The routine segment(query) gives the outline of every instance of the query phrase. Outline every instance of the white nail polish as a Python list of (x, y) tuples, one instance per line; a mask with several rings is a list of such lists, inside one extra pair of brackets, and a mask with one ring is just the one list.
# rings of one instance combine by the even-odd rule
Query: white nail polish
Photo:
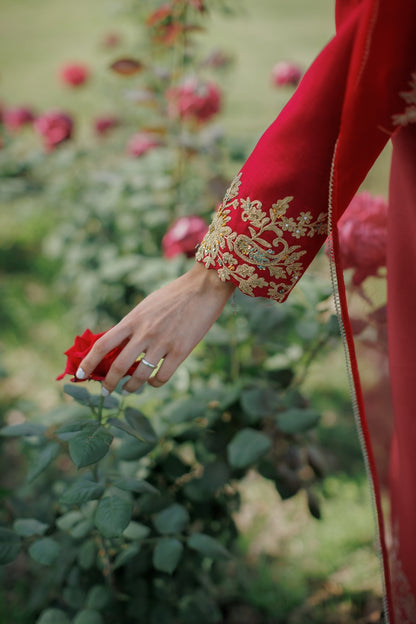
[(124, 396), (128, 396), (132, 393), (127, 390), (123, 389), (121, 394)]
[(109, 396), (110, 392), (108, 389), (103, 386), (101, 388), (101, 394), (104, 398), (105, 397)]
[(75, 374), (76, 378), (83, 380), (86, 376), (85, 372), (84, 371), (81, 367), (79, 367)]

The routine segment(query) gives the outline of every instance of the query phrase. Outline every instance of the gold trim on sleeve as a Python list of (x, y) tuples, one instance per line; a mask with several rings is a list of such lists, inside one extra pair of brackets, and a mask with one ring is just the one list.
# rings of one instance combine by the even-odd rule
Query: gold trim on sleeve
[[(288, 239), (299, 240), (306, 237), (311, 238), (318, 234), (326, 235), (327, 227), (327, 213), (321, 212), (315, 221), (310, 212), (305, 210), (293, 218), (286, 215), (293, 197), (289, 196), (275, 202), (269, 210), (265, 210), (261, 201), (238, 197), (241, 181), (241, 171), (230, 186), (196, 254), (196, 259), (203, 262), (207, 268), (216, 266), (219, 277), (223, 282), (232, 279), (243, 293), (254, 297), (256, 288), (267, 288), (267, 296), (278, 301), (283, 301), (286, 295), (296, 283), (304, 269), (300, 259), (306, 252), (300, 244), (289, 244)], [(240, 209), (242, 222), (247, 224), (244, 233), (238, 233), (229, 226), (232, 212)]]

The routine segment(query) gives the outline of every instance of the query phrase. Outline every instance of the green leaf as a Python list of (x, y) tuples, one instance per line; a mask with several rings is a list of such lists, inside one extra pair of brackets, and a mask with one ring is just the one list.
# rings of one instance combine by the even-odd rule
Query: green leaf
[(36, 477), (44, 471), (57, 456), (60, 450), (60, 445), (56, 442), (51, 442), (42, 449), (37, 456), (35, 461), (31, 465), (29, 469), (27, 479), (29, 483), (33, 481)]
[(251, 465), (260, 459), (269, 449), (271, 445), (271, 441), (267, 435), (250, 428), (246, 428), (237, 433), (227, 447), (228, 460), (232, 467), (237, 468), (245, 468)]
[(172, 574), (178, 565), (183, 552), (183, 544), (175, 538), (167, 537), (159, 540), (157, 543), (153, 553), (153, 564), (156, 569), (169, 574)]
[(7, 437), (36, 436), (42, 436), (47, 429), (48, 428), (44, 425), (33, 423), (26, 422), (21, 424), (6, 426), (0, 429), (0, 435)]
[(119, 406), (119, 402), (117, 398), (112, 395), (106, 396), (103, 401), (102, 395), (92, 395), (91, 398), (91, 405), (94, 407), (99, 408), (100, 406), (106, 409), (115, 409)]
[(0, 527), (0, 565), (5, 565), (12, 562), (17, 556), (20, 550), (20, 539), (18, 535), (14, 532), (8, 529)]
[(144, 442), (144, 439), (140, 436), (138, 432), (136, 431), (125, 422), (119, 419), (114, 417), (110, 417), (108, 420), (108, 424), (112, 425), (118, 429), (123, 431), (135, 438), (143, 442)]
[(181, 532), (185, 528), (189, 521), (189, 515), (185, 507), (179, 504), (175, 503), (161, 511), (154, 516), (153, 521), (154, 525), (159, 532), (163, 534), (172, 534)]
[(131, 521), (123, 532), (123, 536), (127, 539), (135, 541), (140, 541), (138, 540), (144, 539), (148, 536), (151, 530), (149, 527), (141, 523), (135, 521)]
[(104, 620), (99, 612), (93, 609), (84, 609), (78, 612), (73, 620), (73, 624), (104, 624)]
[(129, 478), (121, 479), (115, 482), (114, 486), (122, 490), (134, 492), (140, 494), (149, 492), (156, 493), (159, 491), (155, 487), (146, 481), (137, 479)]
[(36, 619), (36, 624), (71, 624), (71, 621), (64, 611), (54, 608), (49, 608), (42, 612), (37, 620)]
[(92, 538), (85, 541), (80, 547), (78, 551), (78, 561), (79, 565), (82, 570), (90, 570), (95, 564), (97, 552), (97, 546), (94, 540)]
[(126, 461), (134, 461), (140, 459), (150, 453), (155, 447), (155, 443), (151, 442), (143, 442), (137, 439), (130, 438), (122, 444), (118, 450), (118, 455), (119, 459)]
[(124, 412), (125, 416), (127, 422), (130, 426), (143, 441), (148, 442), (156, 443), (158, 438), (148, 418), (143, 414), (139, 411), (131, 407), (127, 407)]
[(126, 529), (130, 521), (133, 509), (131, 501), (115, 496), (109, 496), (101, 500), (98, 505), (95, 514), (95, 525), (102, 535), (109, 538), (120, 536), (122, 532)]
[(61, 551), (61, 547), (56, 541), (49, 537), (45, 537), (35, 541), (30, 545), (29, 549), (29, 553), (32, 558), (39, 563), (43, 565), (50, 565), (54, 563), (57, 559)]
[(194, 533), (187, 539), (187, 546), (205, 556), (217, 560), (222, 560), (229, 559), (231, 556), (225, 547), (215, 539), (208, 535), (201, 533)]
[(113, 565), (113, 570), (118, 569), (123, 566), (136, 556), (140, 552), (141, 548), (141, 544), (132, 544), (120, 550), (121, 551), (115, 559)]
[(56, 435), (59, 439), (63, 441), (67, 441), (76, 436), (82, 429), (86, 427), (91, 426), (92, 422), (96, 423), (90, 419), (84, 419), (78, 419), (64, 424), (56, 431)]
[(254, 423), (261, 418), (265, 418), (275, 413), (277, 408), (281, 402), (279, 395), (273, 390), (266, 388), (251, 388), (243, 390), (240, 399), (241, 405), (245, 413), (250, 417), (250, 421)]
[(170, 402), (163, 412), (163, 418), (173, 424), (178, 424), (187, 422), (204, 417), (207, 409), (206, 405), (193, 397), (191, 398), (180, 399)]
[(94, 585), (88, 592), (86, 602), (86, 606), (91, 609), (101, 610), (105, 608), (110, 603), (111, 599), (110, 594), (108, 590), (108, 586), (104, 585)]
[(65, 531), (69, 531), (71, 528), (84, 519), (84, 515), (79, 511), (69, 511), (61, 516), (56, 520), (56, 524), (60, 530)]
[(89, 405), (91, 401), (91, 396), (89, 392), (86, 388), (81, 386), (78, 384), (65, 384), (63, 388), (64, 392), (73, 398), (79, 403), (83, 405)]
[(60, 500), (61, 503), (67, 505), (80, 505), (90, 500), (95, 500), (100, 498), (105, 490), (104, 485), (85, 479), (80, 479), (72, 485), (61, 495)]
[(71, 528), (69, 532), (72, 537), (77, 540), (81, 540), (85, 538), (92, 530), (94, 526), (92, 519), (86, 518), (76, 524)]
[(88, 427), (86, 427), (74, 437), (69, 440), (69, 453), (72, 460), (77, 467), (80, 468), (97, 462), (101, 459), (108, 453), (113, 437), (107, 430), (95, 423), (91, 423)]
[(276, 422), (278, 426), (283, 433), (294, 434), (306, 431), (316, 426), (320, 419), (320, 415), (317, 411), (310, 409), (304, 409), (293, 408), (280, 413), (276, 417)]
[(49, 527), (49, 525), (39, 521), (37, 519), (31, 518), (25, 519), (21, 518), (14, 521), (13, 527), (14, 531), (21, 537), (30, 537), (36, 535), (42, 535), (46, 532)]

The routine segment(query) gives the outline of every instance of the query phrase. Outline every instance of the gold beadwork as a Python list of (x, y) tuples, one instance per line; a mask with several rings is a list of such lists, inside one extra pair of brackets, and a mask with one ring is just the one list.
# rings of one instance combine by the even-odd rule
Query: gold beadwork
[[(268, 288), (267, 297), (281, 301), (295, 284), (303, 271), (303, 266), (299, 259), (306, 253), (299, 244), (290, 245), (287, 239), (289, 235), (297, 240), (303, 237), (313, 237), (317, 234), (326, 235), (326, 213), (320, 213), (317, 219), (313, 221), (311, 212), (301, 212), (296, 218), (285, 216), (293, 197), (288, 196), (274, 203), (268, 211), (264, 210), (261, 201), (238, 197), (242, 173), (240, 172), (233, 181), (224, 198), (196, 254), (196, 259), (203, 262), (207, 268), (217, 265), (218, 275), (222, 281), (233, 279), (244, 294), (255, 296), (254, 288)], [(228, 224), (231, 220), (231, 213), (236, 210), (241, 210), (241, 219), (246, 225), (243, 232), (235, 232)], [(274, 235), (273, 239), (265, 238), (265, 234), (270, 232)]]

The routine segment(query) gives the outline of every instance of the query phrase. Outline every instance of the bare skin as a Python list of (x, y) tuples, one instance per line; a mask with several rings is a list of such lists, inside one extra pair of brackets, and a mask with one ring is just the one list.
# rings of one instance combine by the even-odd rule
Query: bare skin
[[(80, 364), (77, 375), (80, 379), (87, 378), (107, 353), (127, 339), (127, 344), (112, 365), (103, 383), (102, 392), (104, 396), (112, 392), (131, 365), (145, 352), (145, 361), (154, 367), (147, 365), (141, 361), (134, 374), (126, 383), (123, 389), (126, 393), (134, 392), (146, 382), (157, 388), (166, 383), (178, 367), (190, 353), (207, 332), (218, 317), (235, 288), (231, 282), (221, 282), (215, 270), (207, 270), (201, 263), (196, 263), (187, 273), (160, 289), (153, 292), (128, 313), (120, 322), (95, 343), (92, 349)], [(155, 366), (163, 357), (163, 361), (156, 375), (151, 376)]]

